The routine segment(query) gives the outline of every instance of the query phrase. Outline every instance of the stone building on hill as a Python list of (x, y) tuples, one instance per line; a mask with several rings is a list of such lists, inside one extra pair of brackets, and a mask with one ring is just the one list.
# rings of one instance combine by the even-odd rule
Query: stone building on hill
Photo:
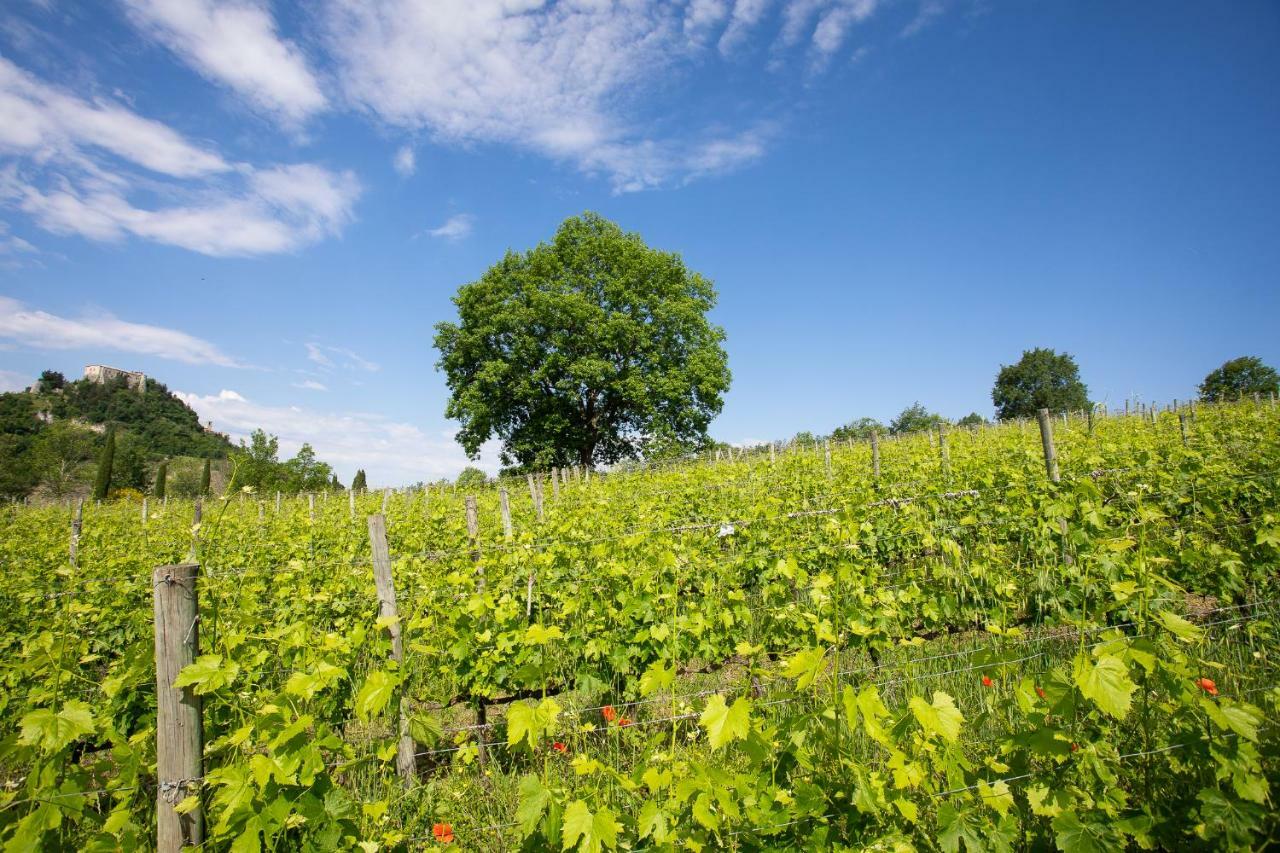
[(123, 379), (128, 387), (141, 393), (145, 393), (146, 381), (146, 375), (141, 372), (128, 371), (103, 365), (87, 365), (84, 369), (84, 379), (99, 384), (104, 384), (119, 379)]

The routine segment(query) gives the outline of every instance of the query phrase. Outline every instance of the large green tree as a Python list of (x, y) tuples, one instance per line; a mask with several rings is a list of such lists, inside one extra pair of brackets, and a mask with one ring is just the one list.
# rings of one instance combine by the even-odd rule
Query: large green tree
[(860, 441), (869, 439), (872, 433), (882, 433), (886, 432), (885, 426), (875, 419), (868, 417), (863, 417), (852, 421), (833, 430), (830, 436), (831, 440), (842, 441), (851, 439)]
[(890, 422), (890, 431), (896, 435), (908, 434), (936, 428), (940, 424), (945, 423), (945, 419), (941, 415), (929, 412), (924, 406), (917, 401), (900, 412), (898, 416)]
[(1208, 374), (1200, 386), (1201, 399), (1210, 402), (1233, 400), (1256, 393), (1267, 394), (1280, 392), (1280, 374), (1257, 357), (1245, 356), (1230, 360)]
[(116, 442), (116, 428), (112, 426), (107, 429), (105, 442), (100, 453), (93, 489), (93, 496), (96, 500), (101, 501), (106, 499), (111, 488)]
[(565, 220), (551, 240), (523, 253), (510, 251), (477, 281), (462, 286), (454, 299), (460, 322), (437, 324), (435, 342), (451, 393), (445, 414), (462, 422), (458, 438), (470, 457), (477, 458), (482, 443), (494, 436), (503, 440), (502, 463), (536, 467), (571, 464), (596, 465), (644, 455), (650, 446), (669, 448), (673, 441), (700, 446), (730, 384), (723, 330), (706, 318), (717, 299), (711, 281), (687, 268), (679, 255), (649, 248), (640, 237), (591, 212)]
[(1038, 409), (1045, 408), (1055, 413), (1089, 408), (1087, 388), (1080, 379), (1078, 366), (1071, 355), (1046, 348), (1025, 350), (1017, 364), (1001, 366), (991, 394), (1000, 420), (1022, 417), (1034, 417)]
[(93, 454), (95, 438), (93, 432), (64, 421), (58, 421), (45, 428), (32, 443), (30, 453), (32, 469), (45, 490), (51, 497), (60, 498), (70, 494), (80, 485), (87, 466)]

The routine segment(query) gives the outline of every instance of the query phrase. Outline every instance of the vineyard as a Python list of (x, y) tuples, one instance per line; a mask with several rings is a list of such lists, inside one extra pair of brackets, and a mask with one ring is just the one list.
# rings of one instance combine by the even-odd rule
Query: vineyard
[[(444, 490), (289, 498), (239, 493), (203, 504), (134, 505), (4, 507), (0, 520), (0, 840), (5, 850), (153, 848), (159, 820), (212, 850), (417, 850), (445, 845), (474, 850), (983, 850), (1260, 849), (1280, 842), (1273, 788), (1280, 775), (1280, 410), (1263, 400), (1131, 416), (1051, 418), (1051, 439), (1035, 421), (861, 443), (755, 451), (661, 467), (503, 481), (470, 494)], [(200, 725), (191, 774), (157, 771), (157, 617), (175, 590), (199, 616), (162, 633), (191, 659), (168, 689)]]

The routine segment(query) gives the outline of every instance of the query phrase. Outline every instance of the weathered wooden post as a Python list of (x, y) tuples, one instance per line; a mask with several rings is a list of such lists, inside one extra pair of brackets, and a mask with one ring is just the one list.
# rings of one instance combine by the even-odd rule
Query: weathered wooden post
[(938, 432), (940, 460), (944, 477), (949, 478), (951, 473), (949, 454), (947, 443), (947, 427), (945, 423), (939, 423)]
[(1054, 444), (1052, 422), (1047, 408), (1040, 408), (1037, 414), (1041, 435), (1047, 475), (1052, 482), (1056, 483), (1060, 481), (1056, 451)]
[(1184, 447), (1188, 445), (1187, 416), (1185, 412), (1180, 412), (1178, 416), (1182, 443), (1183, 443)]
[(504, 533), (504, 537), (509, 541), (513, 536), (513, 530), (508, 492), (506, 488), (500, 488), (499, 495), (500, 509)]
[[(390, 556), (387, 542), (385, 516), (379, 514), (368, 517), (368, 526), (376, 590), (380, 606), (380, 616), (388, 620), (387, 630), (392, 646), (390, 658), (402, 669), (404, 661), (402, 631), (400, 624)], [(409, 731), (409, 719), (403, 696), (404, 691), (402, 686), (397, 693), (398, 744), (396, 765), (405, 787), (412, 787), (416, 780), (415, 742)]]
[(83, 499), (77, 499), (75, 505), (71, 525), (69, 552), (70, 565), (74, 568), (78, 565), (78, 547), (83, 525)]
[(831, 453), (829, 440), (824, 440), (824, 463), (826, 478), (831, 480), (832, 474)]
[(881, 472), (880, 467), (880, 452), (878, 431), (872, 430), (870, 439), (872, 459), (872, 470), (874, 479), (879, 481)]
[(203, 741), (201, 700), (191, 687), (176, 688), (172, 686), (180, 671), (195, 661), (199, 647), (199, 624), (197, 589), (198, 564), (188, 563), (155, 567), (153, 574), (156, 680), (157, 832), (157, 853), (175, 853), (188, 846), (200, 846), (204, 841), (204, 818), (200, 802), (183, 815), (173, 808), (189, 796), (198, 793), (203, 782), (202, 759)]
[(560, 495), (560, 474), (558, 466), (553, 466), (551, 470), (551, 478), (553, 493), (553, 499), (558, 500)]
[(351, 519), (355, 519), (355, 490), (353, 489), (348, 490), (349, 518)]

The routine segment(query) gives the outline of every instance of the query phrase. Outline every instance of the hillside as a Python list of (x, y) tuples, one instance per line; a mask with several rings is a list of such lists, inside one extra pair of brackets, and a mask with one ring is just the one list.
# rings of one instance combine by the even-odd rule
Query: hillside
[(0, 495), (20, 497), (56, 478), (52, 491), (59, 495), (84, 477), (68, 474), (92, 459), (108, 426), (115, 426), (120, 434), (124, 460), (135, 469), (130, 486), (145, 486), (148, 471), (160, 460), (187, 457), (222, 459), (235, 447), (226, 436), (204, 428), (196, 413), (159, 381), (137, 374), (109, 378), (99, 382), (86, 379), (67, 381), (56, 371), (46, 371), (31, 390), (0, 394)]

